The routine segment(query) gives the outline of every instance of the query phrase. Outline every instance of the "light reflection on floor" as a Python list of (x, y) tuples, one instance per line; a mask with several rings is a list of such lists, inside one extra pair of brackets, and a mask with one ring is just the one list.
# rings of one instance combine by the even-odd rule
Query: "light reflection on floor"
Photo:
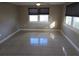
[(40, 39), (31, 37), (30, 40), (30, 44), (33, 45), (38, 45), (39, 41), (38, 40)]
[(30, 40), (30, 44), (33, 46), (39, 45), (40, 46), (46, 46), (48, 43), (48, 39), (44, 37), (40, 37), (36, 38), (37, 37), (31, 37)]
[(31, 32), (23, 31), (21, 32), (20, 32), (15, 35), (9, 39), (7, 39), (9, 40), (5, 42), (0, 45), (0, 56), (65, 56), (63, 55), (68, 56), (66, 55), (71, 56), (78, 56), (79, 55), (78, 51), (76, 51), (72, 45), (65, 39), (66, 38), (62, 36), (60, 32), (42, 32), (44, 31), (40, 32), (42, 31), (38, 32), (37, 31), (35, 32)]
[(50, 36), (52, 39), (53, 41), (55, 39), (55, 35), (51, 33), (50, 32)]

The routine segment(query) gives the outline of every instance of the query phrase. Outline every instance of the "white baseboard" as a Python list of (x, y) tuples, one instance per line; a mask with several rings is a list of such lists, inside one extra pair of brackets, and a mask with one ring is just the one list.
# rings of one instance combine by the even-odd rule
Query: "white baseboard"
[(11, 37), (15, 34), (21, 30), (17, 30), (17, 31), (12, 33), (12, 34), (9, 35), (5, 38), (0, 41), (0, 45), (2, 43)]
[(19, 29), (22, 31), (60, 31), (60, 29), (51, 29), (53, 30), (49, 29)]
[(70, 39), (62, 32), (64, 31), (61, 31), (61, 33), (70, 43), (76, 50), (77, 51), (79, 52), (79, 47)]

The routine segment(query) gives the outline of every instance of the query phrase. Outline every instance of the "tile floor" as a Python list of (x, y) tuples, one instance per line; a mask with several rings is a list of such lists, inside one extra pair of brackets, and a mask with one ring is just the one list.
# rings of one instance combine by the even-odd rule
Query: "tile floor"
[(26, 32), (28, 31), (21, 31), (19, 32), (9, 39), (4, 42), (5, 43), (0, 44), (0, 55), (3, 56), (67, 56), (65, 55), (70, 56), (75, 56), (79, 55), (79, 54), (74, 48), (67, 40), (67, 39), (64, 38), (60, 32), (56, 31), (52, 32), (47, 32), (41, 31), (37, 32), (31, 31)]

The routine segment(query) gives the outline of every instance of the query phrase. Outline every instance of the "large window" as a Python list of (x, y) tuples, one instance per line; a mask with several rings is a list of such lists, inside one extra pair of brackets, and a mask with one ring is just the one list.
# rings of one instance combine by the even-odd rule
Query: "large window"
[(79, 17), (70, 16), (66, 16), (66, 20), (65, 23), (75, 28), (79, 29)]
[(29, 8), (28, 12), (29, 10), (29, 21), (32, 22), (48, 22), (48, 17), (49, 19), (48, 15), (49, 13), (48, 8), (38, 8), (40, 9), (36, 8)]
[(29, 15), (29, 18), (30, 22), (37, 22), (38, 20), (38, 15)]
[(40, 15), (40, 17), (39, 21), (42, 22), (48, 22), (48, 15)]
[(71, 25), (72, 17), (70, 16), (66, 16), (66, 24)]
[(79, 17), (73, 17), (73, 27), (78, 28), (79, 30)]
[(48, 15), (29, 15), (29, 21), (32, 22), (48, 22)]

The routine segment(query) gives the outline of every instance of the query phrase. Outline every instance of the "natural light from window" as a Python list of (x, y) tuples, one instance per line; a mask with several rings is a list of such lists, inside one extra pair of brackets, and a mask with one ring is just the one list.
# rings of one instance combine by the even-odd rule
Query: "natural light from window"
[(40, 22), (48, 22), (48, 15), (40, 15)]
[(54, 28), (56, 24), (55, 21), (50, 24), (50, 28)]
[(79, 30), (79, 17), (73, 17), (73, 27), (78, 28)]
[(66, 16), (66, 24), (71, 25), (72, 17), (70, 16)]
[(30, 22), (48, 22), (48, 15), (29, 15), (29, 18)]
[(38, 20), (38, 15), (29, 15), (29, 18), (30, 22), (37, 22)]
[(64, 22), (68, 25), (72, 26), (74, 28), (79, 29), (79, 17), (71, 16), (66, 16), (66, 21)]

